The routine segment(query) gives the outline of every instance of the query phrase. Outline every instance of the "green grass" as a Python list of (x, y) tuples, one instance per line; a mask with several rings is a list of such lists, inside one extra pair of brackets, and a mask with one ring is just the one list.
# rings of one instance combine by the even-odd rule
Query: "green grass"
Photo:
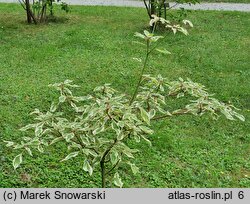
[[(131, 94), (141, 67), (131, 58), (143, 56), (143, 50), (131, 41), (135, 40), (133, 33), (145, 29), (148, 20), (144, 9), (107, 7), (73, 7), (72, 12), (59, 22), (46, 25), (28, 25), (24, 23), (25, 16), (24, 12), (20, 6), (11, 4), (1, 4), (0, 9), (0, 187), (99, 187), (100, 177), (99, 173), (90, 178), (82, 169), (82, 161), (78, 157), (67, 163), (58, 162), (67, 154), (65, 146), (60, 145), (47, 150), (45, 154), (35, 154), (33, 158), (27, 156), (22, 167), (14, 171), (12, 165), (12, 160), (18, 152), (5, 147), (2, 140), (17, 140), (23, 135), (18, 129), (32, 121), (28, 113), (38, 106), (42, 110), (47, 110), (52, 100), (56, 98), (56, 93), (47, 87), (48, 84), (69, 79), (82, 86), (80, 93), (85, 94), (98, 85), (111, 82), (116, 89)], [(176, 79), (180, 76), (190, 78), (207, 86), (212, 93), (216, 93), (216, 97), (225, 102), (230, 101), (241, 109), (246, 118), (246, 122), (229, 121), (222, 117), (217, 122), (208, 117), (196, 118), (192, 116), (185, 116), (171, 119), (152, 125), (155, 132), (151, 139), (153, 146), (149, 147), (143, 143), (131, 145), (142, 150), (134, 160), (141, 171), (140, 175), (132, 176), (124, 168), (121, 175), (126, 187), (250, 187), (250, 145), (250, 94), (249, 90), (250, 84), (249, 54), (250, 50), (249, 28), (250, 20), (250, 13), (230, 12), (195, 11), (188, 15), (195, 25), (188, 37), (179, 34), (175, 36), (169, 34), (162, 46), (174, 53), (167, 57), (156, 53), (147, 72), (154, 75), (160, 74), (171, 79)]]

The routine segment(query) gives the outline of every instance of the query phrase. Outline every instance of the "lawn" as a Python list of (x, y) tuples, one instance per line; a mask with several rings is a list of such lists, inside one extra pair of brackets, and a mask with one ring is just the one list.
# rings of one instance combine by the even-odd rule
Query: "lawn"
[[(25, 14), (20, 5), (8, 4), (0, 4), (0, 158), (0, 187), (98, 187), (101, 177), (97, 174), (91, 178), (82, 169), (82, 161), (78, 157), (66, 163), (58, 162), (67, 155), (66, 146), (58, 145), (54, 148), (49, 149), (43, 154), (36, 154), (32, 157), (26, 157), (21, 167), (14, 171), (12, 165), (12, 160), (17, 152), (5, 147), (3, 140), (18, 140), (23, 134), (18, 129), (32, 121), (28, 113), (38, 106), (41, 110), (47, 110), (57, 94), (46, 85), (70, 78), (82, 87), (79, 93), (83, 94), (87, 93), (97, 86), (106, 83), (110, 83), (118, 90), (131, 94), (136, 83), (140, 67), (132, 58), (143, 56), (143, 50), (131, 41), (135, 40), (133, 34), (146, 28), (148, 19), (144, 9), (132, 8), (100, 7), (91, 7), (73, 6), (70, 14), (56, 22), (37, 26), (24, 24)], [(188, 77), (207, 86), (211, 93), (216, 93), (216, 97), (225, 102), (231, 102), (241, 109), (241, 113), (246, 117), (246, 122), (234, 121), (229, 121), (222, 117), (217, 122), (206, 116), (199, 118), (191, 116), (183, 116), (169, 119), (153, 125), (155, 132), (150, 139), (153, 146), (149, 147), (146, 143), (132, 144), (135, 148), (142, 149), (135, 160), (135, 164), (140, 168), (141, 173), (135, 176), (130, 175), (124, 168), (121, 175), (126, 187), (250, 187), (250, 94), (249, 90), (250, 84), (249, 54), (250, 50), (250, 14), (236, 12), (194, 11), (189, 14), (189, 19), (196, 25), (190, 32), (189, 36), (169, 34), (162, 46), (174, 53), (166, 57), (156, 53), (147, 72), (153, 75), (161, 74), (170, 79), (184, 78)]]

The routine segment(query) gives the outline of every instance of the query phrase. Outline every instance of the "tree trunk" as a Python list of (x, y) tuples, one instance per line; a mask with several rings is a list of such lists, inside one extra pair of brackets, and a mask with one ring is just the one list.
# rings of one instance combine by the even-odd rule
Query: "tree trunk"
[(106, 182), (105, 167), (105, 158), (103, 161), (102, 159), (100, 163), (101, 169), (102, 183), (102, 188), (106, 188)]
[(32, 22), (32, 20), (30, 8), (30, 4), (29, 0), (25, 0), (25, 4), (27, 17), (27, 23), (31, 24)]
[(52, 0), (49, 1), (50, 11), (50, 16), (53, 16), (53, 4)]
[(150, 0), (150, 6), (151, 10), (150, 8), (151, 12), (151, 15), (156, 14), (156, 4), (155, 6), (156, 0)]
[(27, 23), (31, 24), (32, 22), (33, 21), (36, 25), (37, 23), (37, 21), (31, 9), (29, 0), (25, 0), (25, 8), (27, 16)]
[(47, 7), (45, 3), (42, 8), (41, 14), (40, 17), (40, 23), (45, 21), (46, 19), (46, 13)]

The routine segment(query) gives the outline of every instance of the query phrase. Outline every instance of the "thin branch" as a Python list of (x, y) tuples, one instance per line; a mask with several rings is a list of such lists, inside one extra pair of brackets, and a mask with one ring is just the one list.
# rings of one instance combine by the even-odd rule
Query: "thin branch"
[(166, 9), (167, 11), (177, 6), (178, 4), (179, 3), (175, 3), (174, 5), (168, 7), (170, 8)]
[(104, 163), (105, 159), (105, 158), (109, 152), (110, 152), (113, 147), (117, 142), (119, 140), (115, 139), (114, 141), (108, 148), (104, 153), (102, 157), (101, 162), (103, 161)]
[(22, 6), (25, 11), (26, 9), (25, 5), (24, 7), (25, 3), (24, 0), (18, 0), (21, 5)]
[(149, 16), (150, 20), (152, 18), (150, 12), (150, 10), (146, 2), (146, 0), (143, 0), (145, 6), (147, 10), (147, 12)]
[(89, 147), (88, 147), (84, 144), (83, 143), (81, 139), (79, 137), (79, 135), (78, 137), (75, 133), (75, 135), (80, 143), (80, 146), (81, 144), (82, 148), (85, 148), (91, 150), (93, 150), (96, 154), (100, 154), (99, 153), (96, 149), (92, 147), (93, 148)]
[(149, 48), (149, 41), (147, 41), (147, 46), (146, 55), (143, 67), (141, 71), (139, 80), (137, 86), (131, 99), (129, 104), (131, 105), (136, 97), (140, 86), (141, 84), (142, 79), (143, 75), (144, 72), (147, 64), (148, 58), (150, 53)]

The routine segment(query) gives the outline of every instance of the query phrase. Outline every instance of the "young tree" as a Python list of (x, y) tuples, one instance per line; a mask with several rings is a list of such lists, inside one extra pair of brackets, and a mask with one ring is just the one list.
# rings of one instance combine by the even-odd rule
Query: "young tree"
[[(170, 6), (170, 1), (168, 0), (143, 0), (145, 7), (147, 11), (147, 13), (150, 19), (152, 18), (152, 15), (155, 15), (159, 17), (164, 17), (162, 18), (167, 19), (167, 11), (175, 7), (179, 4), (187, 3), (190, 4), (194, 4), (199, 3), (199, 0), (176, 0), (174, 5)], [(181, 11), (184, 12), (183, 8)]]
[[(31, 24), (32, 23), (36, 24), (38, 23), (45, 22), (48, 18), (47, 11), (49, 8), (49, 15), (52, 16), (54, 15), (53, 9), (53, 5), (55, 2), (55, 0), (37, 0), (30, 2), (30, 0), (19, 0), (20, 3), (26, 12), (27, 19), (27, 23)], [(69, 12), (69, 7), (67, 3), (61, 2), (61, 9), (65, 11), (65, 12)], [(62, 0), (57, 0), (57, 3), (61, 1)]]
[[(33, 151), (37, 150), (42, 153), (47, 146), (60, 142), (66, 144), (70, 153), (60, 161), (64, 162), (77, 156), (82, 158), (82, 169), (92, 175), (99, 170), (102, 180), (101, 187), (111, 186), (112, 181), (118, 188), (123, 186), (122, 178), (119, 173), (119, 166), (126, 165), (130, 167), (132, 173), (136, 174), (140, 171), (133, 160), (136, 154), (139, 150), (130, 148), (129, 140), (137, 142), (146, 141), (150, 146), (151, 144), (149, 135), (153, 134), (152, 128), (157, 121), (180, 115), (189, 114), (196, 116), (200, 116), (206, 113), (211, 115), (216, 120), (220, 113), (230, 120), (239, 119), (244, 121), (244, 117), (235, 111), (235, 107), (221, 102), (208, 93), (204, 86), (189, 79), (185, 80), (181, 78), (175, 81), (169, 81), (160, 75), (154, 77), (144, 74), (147, 67), (148, 61), (154, 51), (166, 54), (171, 54), (167, 50), (158, 48), (159, 42), (165, 37), (154, 35), (154, 28), (152, 33), (146, 30), (142, 33), (135, 33), (135, 36), (143, 40), (137, 43), (145, 47), (145, 58), (142, 64), (142, 68), (132, 96), (120, 93), (107, 84), (95, 88), (90, 94), (82, 96), (75, 96), (72, 89), (79, 87), (70, 80), (49, 85), (59, 91), (59, 96), (57, 100), (52, 103), (50, 108), (46, 112), (42, 112), (38, 109), (31, 113), (35, 118), (35, 122), (22, 128), (21, 131), (27, 131), (27, 136), (23, 137), (20, 143), (9, 141), (5, 141), (8, 147), (12, 147), (16, 150), (22, 151), (13, 159), (13, 165), (15, 169), (23, 162), (23, 155), (27, 154), (31, 156)], [(163, 18), (155, 16), (149, 23), (155, 25), (160, 22), (175, 33), (178, 31), (188, 36), (187, 30), (180, 25), (173, 25), (168, 21)], [(171, 98), (175, 99), (177, 104), (180, 97), (187, 97), (186, 103), (188, 104), (176, 110), (165, 105)], [(182, 23), (192, 25), (190, 21), (186, 20)], [(34, 133), (34, 137), (30, 136)], [(29, 131), (33, 132), (31, 135)]]

